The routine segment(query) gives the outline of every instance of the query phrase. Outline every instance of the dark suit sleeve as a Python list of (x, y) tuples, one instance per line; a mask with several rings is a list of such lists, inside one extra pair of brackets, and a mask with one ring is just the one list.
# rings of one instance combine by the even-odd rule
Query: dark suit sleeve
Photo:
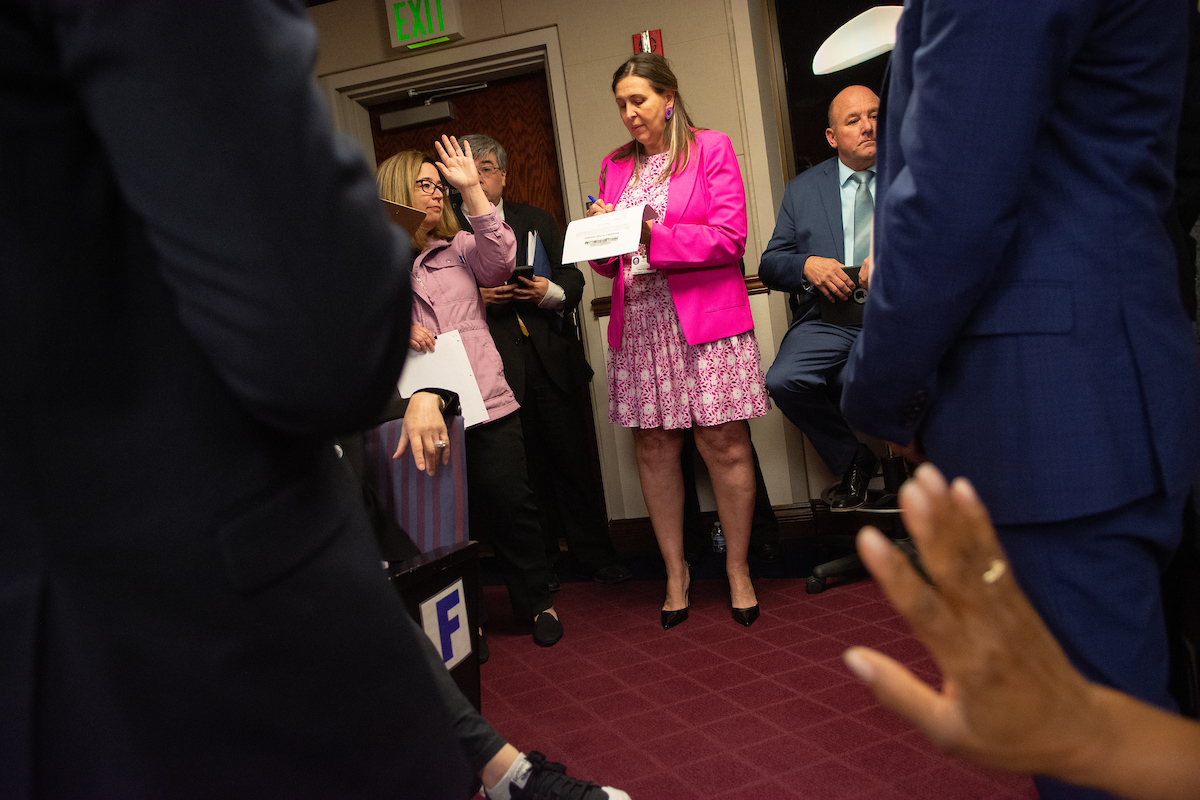
[[(774, 290), (802, 293), (807, 291), (803, 271), (804, 266), (811, 253), (811, 238), (812, 222), (803, 218), (805, 214), (810, 214), (801, 198), (803, 190), (799, 177), (788, 183), (772, 237), (760, 260), (759, 277), (765, 285)], [(814, 201), (807, 206), (816, 206)]]
[(383, 218), (373, 181), (356, 146), (334, 133), (326, 108), (311, 82), (317, 35), (298, 2), (196, 4), (172, 0), (138, 3), (60, 1), (49, 6), (60, 57), (105, 148), (123, 193), (152, 244), (151, 258), (175, 297), (179, 318), (220, 377), (249, 412), (270, 425), (298, 433), (326, 434), (371, 423), (404, 363), (408, 325), (407, 246)]
[[(931, 390), (937, 366), (992, 282), (1016, 228), (1019, 202), (1034, 177), (1033, 155), (1041, 122), (1053, 103), (1057, 86), (1093, 21), (1094, 4), (1032, 0), (1001, 4), (976, 1), (923, 4), (923, 14), (908, 21), (920, 25), (920, 43), (912, 63), (912, 93), (901, 118), (888, 117), (887, 126), (900, 125), (899, 136), (885, 141), (899, 143), (902, 155), (884, 154), (902, 165), (877, 205), (875, 219), (876, 265), (862, 329), (848, 363), (842, 405), (847, 420), (858, 429), (891, 441), (910, 442), (921, 419), (914, 411)], [(959, 148), (960, 158), (951, 157), (946, 148)]]
[(578, 305), (581, 300), (584, 287), (584, 275), (574, 264), (562, 264), (563, 237), (553, 216), (545, 210), (535, 208), (536, 216), (535, 225), (551, 263), (551, 280), (565, 291), (565, 301), (559, 310), (569, 311)]

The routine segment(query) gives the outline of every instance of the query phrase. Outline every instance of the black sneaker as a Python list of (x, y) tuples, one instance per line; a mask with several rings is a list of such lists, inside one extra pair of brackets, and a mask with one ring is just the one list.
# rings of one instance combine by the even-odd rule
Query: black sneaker
[(545, 755), (533, 750), (526, 756), (532, 767), (522, 788), (514, 783), (510, 785), (510, 795), (513, 800), (630, 800), (629, 795), (624, 791), (610, 787), (602, 787), (592, 782), (568, 776), (564, 764), (547, 761)]

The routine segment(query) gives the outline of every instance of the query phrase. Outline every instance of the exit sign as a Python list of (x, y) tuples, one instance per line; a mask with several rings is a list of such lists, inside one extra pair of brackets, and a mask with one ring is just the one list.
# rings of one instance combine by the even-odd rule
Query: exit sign
[(384, 5), (392, 47), (414, 49), (451, 41), (462, 38), (460, 16), (458, 7), (461, 0), (385, 0)]

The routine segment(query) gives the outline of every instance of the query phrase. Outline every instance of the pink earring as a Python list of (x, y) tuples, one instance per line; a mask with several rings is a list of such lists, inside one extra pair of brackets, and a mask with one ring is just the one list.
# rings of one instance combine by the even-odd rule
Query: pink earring
[(673, 109), (672, 107), (668, 107), (665, 112), (665, 119), (669, 121), (672, 117)]

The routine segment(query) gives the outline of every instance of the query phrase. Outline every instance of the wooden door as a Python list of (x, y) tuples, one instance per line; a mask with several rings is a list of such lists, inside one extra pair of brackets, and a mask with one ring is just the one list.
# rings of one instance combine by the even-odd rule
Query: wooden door
[(487, 89), (445, 98), (453, 104), (456, 116), (454, 120), (419, 127), (383, 132), (379, 125), (380, 114), (421, 105), (425, 98), (407, 98), (369, 108), (377, 164), (396, 153), (405, 150), (416, 150), (435, 155), (434, 142), (444, 134), (452, 135), (485, 134), (495, 139), (507, 150), (507, 172), (506, 199), (549, 210), (563, 230), (567, 225), (547, 85), (544, 72), (538, 72), (487, 82)]

